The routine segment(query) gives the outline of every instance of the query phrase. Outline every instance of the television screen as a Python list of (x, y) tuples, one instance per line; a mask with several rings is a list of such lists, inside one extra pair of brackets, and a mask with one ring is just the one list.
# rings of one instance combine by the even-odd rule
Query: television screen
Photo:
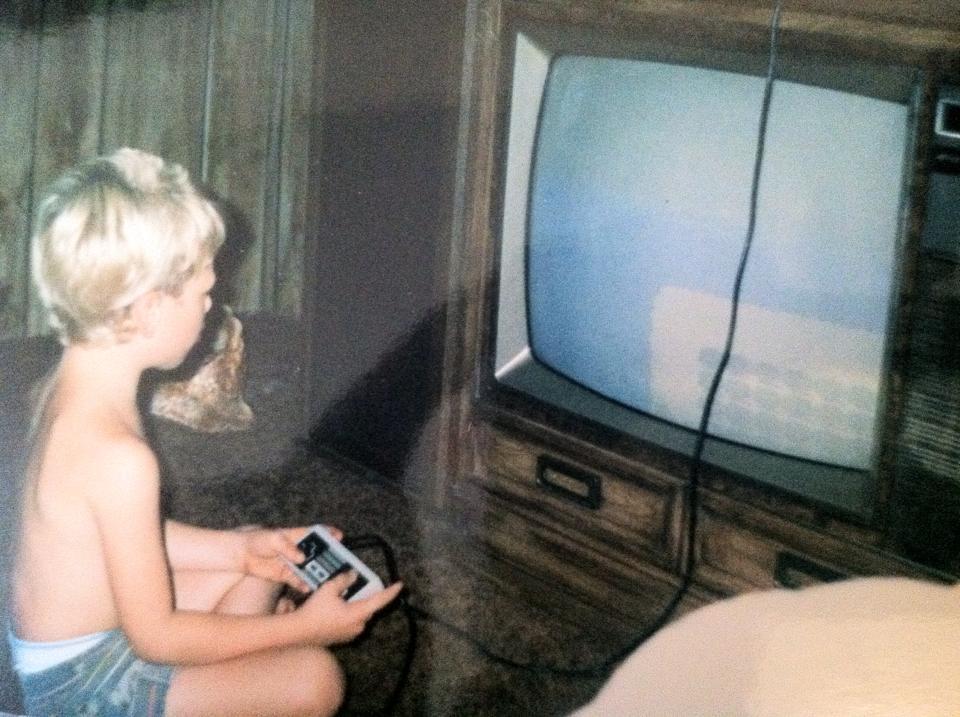
[[(580, 54), (544, 53), (521, 34), (518, 39), (505, 192), (497, 369), (502, 381), (561, 407), (673, 449), (687, 452), (727, 335), (735, 277), (746, 237), (765, 78), (701, 66)], [(910, 105), (823, 86), (779, 80), (773, 86), (759, 187), (754, 241), (743, 282), (731, 359), (717, 394), (709, 426), (715, 462), (854, 511), (864, 512), (870, 490), (868, 474), (874, 465), (892, 304), (897, 286), (905, 157), (910, 139)]]

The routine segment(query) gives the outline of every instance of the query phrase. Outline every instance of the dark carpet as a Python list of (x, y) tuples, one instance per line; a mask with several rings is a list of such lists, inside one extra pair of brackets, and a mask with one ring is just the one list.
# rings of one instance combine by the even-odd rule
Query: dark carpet
[[(169, 514), (174, 517), (201, 525), (224, 527), (254, 522), (267, 525), (306, 524), (320, 520), (340, 527), (349, 536), (376, 534), (392, 547), (409, 604), (442, 620), (444, 624), (420, 616), (416, 623), (416, 647), (408, 679), (395, 705), (387, 705), (404, 668), (410, 636), (409, 619), (398, 606), (381, 615), (357, 643), (335, 649), (348, 675), (349, 693), (343, 715), (377, 714), (392, 706), (397, 715), (561, 715), (586, 700), (599, 685), (598, 677), (563, 674), (553, 670), (597, 663), (612, 649), (608, 641), (572, 615), (554, 613), (549, 606), (516, 602), (521, 584), (532, 579), (485, 553), (456, 527), (419, 512), (403, 492), (376, 476), (331, 456), (300, 461), (259, 473), (205, 481), (201, 490), (178, 484), (169, 491)], [(380, 547), (357, 549), (359, 556), (385, 578), (389, 568)], [(486, 654), (484, 650), (517, 663), (535, 665), (528, 669), (504, 664)]]

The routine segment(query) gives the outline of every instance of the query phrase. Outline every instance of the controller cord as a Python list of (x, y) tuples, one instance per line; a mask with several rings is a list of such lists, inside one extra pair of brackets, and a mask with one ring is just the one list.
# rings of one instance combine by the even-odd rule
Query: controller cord
[[(401, 608), (406, 618), (408, 639), (399, 676), (380, 713), (386, 715), (392, 714), (398, 704), (403, 691), (406, 686), (412, 667), (418, 640), (417, 618), (422, 611), (418, 611), (410, 605), (404, 592), (396, 600), (395, 604)], [(375, 547), (379, 549), (383, 556), (390, 584), (400, 581), (400, 574), (393, 549), (384, 539), (376, 535), (360, 535), (344, 539), (344, 545), (354, 551)]]

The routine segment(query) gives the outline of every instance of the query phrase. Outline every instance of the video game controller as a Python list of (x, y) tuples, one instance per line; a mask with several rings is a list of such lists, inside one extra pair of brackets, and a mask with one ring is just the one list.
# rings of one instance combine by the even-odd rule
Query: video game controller
[(306, 557), (300, 564), (284, 559), (293, 572), (298, 575), (313, 591), (335, 576), (352, 569), (357, 573), (357, 578), (343, 594), (343, 598), (348, 601), (368, 597), (384, 589), (383, 581), (362, 561), (338, 540), (322, 525), (313, 525), (310, 531), (296, 544)]

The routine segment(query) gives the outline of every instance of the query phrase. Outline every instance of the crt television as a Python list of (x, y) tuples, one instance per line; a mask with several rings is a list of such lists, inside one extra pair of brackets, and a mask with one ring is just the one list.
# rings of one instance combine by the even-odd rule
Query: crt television
[[(494, 237), (483, 401), (500, 401), (566, 425), (588, 425), (673, 454), (692, 455), (704, 400), (723, 347), (732, 307), (733, 284), (746, 237), (769, 50), (762, 29), (747, 43), (669, 41), (663, 32), (604, 30), (519, 19), (507, 19), (502, 44), (496, 199), (490, 221)], [(753, 242), (743, 279), (732, 353), (713, 407), (702, 457), (707, 464), (868, 520), (876, 503), (877, 475), (896, 414), (888, 408), (901, 287), (914, 237), (909, 228), (921, 79), (914, 70), (876, 58), (860, 60), (797, 48), (796, 38), (778, 47), (759, 176)]]

